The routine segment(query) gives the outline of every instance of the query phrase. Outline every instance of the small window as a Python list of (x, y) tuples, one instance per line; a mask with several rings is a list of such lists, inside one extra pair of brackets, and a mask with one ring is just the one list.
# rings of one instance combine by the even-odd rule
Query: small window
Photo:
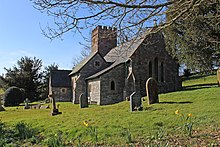
[(94, 63), (95, 68), (96, 67), (100, 67), (101, 66), (101, 62), (98, 60), (97, 59)]
[(115, 90), (115, 82), (113, 81), (111, 81), (111, 86), (110, 84), (111, 88), (112, 91)]
[(67, 89), (65, 88), (61, 88), (61, 93), (65, 94), (67, 91)]

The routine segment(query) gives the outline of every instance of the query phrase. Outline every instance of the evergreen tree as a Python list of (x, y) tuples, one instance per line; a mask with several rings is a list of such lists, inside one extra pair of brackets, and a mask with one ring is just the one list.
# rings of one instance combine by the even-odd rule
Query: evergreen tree
[[(220, 5), (219, 0), (207, 0), (205, 1), (201, 1), (199, 5), (197, 5), (187, 13), (183, 15), (174, 23), (170, 26), (165, 29), (165, 37), (167, 45), (167, 49), (174, 58), (178, 59), (180, 63), (185, 63), (188, 68), (193, 69), (197, 69), (201, 71), (205, 71), (210, 70), (215, 66), (217, 66), (220, 62), (220, 20)], [(172, 13), (172, 10), (175, 9), (175, 5), (171, 5), (173, 6), (168, 9), (167, 17), (168, 21), (176, 17), (177, 13)]]
[(9, 86), (15, 86), (23, 89), (24, 91), (24, 97), (27, 98), (32, 101), (38, 99), (41, 92), (40, 88), (42, 84), (42, 73), (41, 69), (42, 65), (42, 62), (39, 58), (38, 60), (35, 56), (33, 59), (29, 57), (23, 57), (18, 61), (17, 62), (17, 66), (14, 65), (13, 67), (8, 69), (7, 68), (3, 68), (7, 71), (6, 72), (4, 80)]
[(52, 64), (51, 64), (45, 67), (45, 69), (43, 75), (43, 83), (41, 88), (42, 92), (41, 96), (40, 97), (44, 99), (48, 96), (49, 92), (49, 83), (50, 71), (54, 70), (58, 70), (59, 66), (59, 65), (54, 63)]

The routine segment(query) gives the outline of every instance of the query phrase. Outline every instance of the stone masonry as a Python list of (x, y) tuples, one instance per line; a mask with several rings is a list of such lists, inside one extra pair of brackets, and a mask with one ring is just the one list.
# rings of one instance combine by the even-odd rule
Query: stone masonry
[(75, 103), (79, 103), (79, 97), (82, 93), (87, 98), (89, 102), (101, 105), (111, 104), (121, 102), (135, 92), (134, 99), (136, 99), (136, 105), (139, 105), (141, 97), (146, 96), (146, 82), (148, 78), (152, 77), (158, 82), (158, 92), (162, 93), (179, 90), (181, 89), (181, 82), (178, 73), (178, 65), (167, 52), (165, 49), (165, 42), (162, 33), (149, 34), (149, 32), (138, 38), (117, 46), (116, 29), (99, 26), (92, 31), (92, 53), (84, 60), (76, 66), (70, 74), (72, 80), (73, 102)]

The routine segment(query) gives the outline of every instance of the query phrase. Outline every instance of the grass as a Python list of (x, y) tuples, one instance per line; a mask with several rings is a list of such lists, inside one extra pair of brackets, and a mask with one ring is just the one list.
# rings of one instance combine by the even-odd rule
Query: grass
[(175, 115), (175, 109), (186, 115), (192, 112), (193, 130), (194, 139), (199, 137), (208, 132), (219, 129), (218, 125), (220, 124), (220, 98), (219, 100), (220, 90), (216, 83), (216, 76), (208, 76), (200, 78), (194, 77), (183, 82), (184, 87), (183, 91), (168, 93), (159, 95), (160, 103), (151, 105), (147, 105), (147, 101), (142, 102), (145, 110), (131, 113), (129, 110), (129, 102), (125, 101), (117, 104), (105, 106), (100, 106), (92, 105), (88, 108), (80, 109), (79, 106), (74, 104), (65, 102), (60, 104), (60, 110), (63, 114), (51, 117), (49, 109), (39, 109), (23, 110), (23, 107), (7, 107), (5, 112), (0, 112), (0, 119), (8, 125), (12, 126), (20, 122), (25, 122), (31, 125), (34, 129), (37, 129), (40, 135), (45, 136), (53, 135), (60, 131), (63, 135), (66, 141), (72, 141), (75, 145), (78, 139), (84, 144), (92, 142), (92, 138), (88, 135), (87, 127), (84, 126), (83, 122), (87, 121), (89, 125), (97, 129), (98, 143), (101, 145), (105, 144), (110, 145), (123, 145), (129, 142), (137, 143), (140, 142), (145, 143), (150, 140), (165, 137), (165, 138), (169, 137), (177, 139), (184, 135), (181, 134), (181, 122), (178, 116)]
[(0, 88), (0, 95), (4, 93), (4, 90)]

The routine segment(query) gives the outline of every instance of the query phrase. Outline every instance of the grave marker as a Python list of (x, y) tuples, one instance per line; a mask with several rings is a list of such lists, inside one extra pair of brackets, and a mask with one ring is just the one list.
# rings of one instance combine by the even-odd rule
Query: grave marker
[(80, 104), (80, 108), (87, 108), (88, 106), (88, 100), (84, 95), (83, 93), (82, 93), (79, 98)]
[(218, 85), (220, 88), (220, 68), (218, 68), (217, 71), (217, 79)]
[(56, 103), (54, 97), (51, 95), (49, 95), (49, 97), (52, 101), (52, 107), (51, 114), (52, 116), (60, 114), (62, 114), (62, 112), (58, 112), (60, 111), (56, 108)]
[(152, 78), (152, 77), (148, 79), (146, 83), (146, 92), (149, 100), (149, 104), (159, 103), (158, 93), (157, 82), (154, 78)]
[(29, 102), (30, 102), (28, 98), (27, 97), (24, 101), (25, 104), (24, 109), (30, 109)]

